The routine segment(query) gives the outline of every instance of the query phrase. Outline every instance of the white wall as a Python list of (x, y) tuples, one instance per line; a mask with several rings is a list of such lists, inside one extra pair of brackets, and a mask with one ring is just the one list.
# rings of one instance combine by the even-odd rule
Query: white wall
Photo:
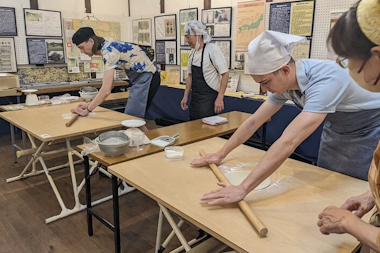
[(0, 6), (5, 7), (15, 7), (30, 8), (30, 0), (1, 0), (0, 5)]
[(204, 5), (204, 0), (165, 0), (165, 12), (170, 13), (178, 13), (180, 9), (194, 8), (198, 8), (199, 12), (199, 16), (200, 15), (200, 11), (203, 9)]
[[(148, 16), (160, 14), (160, 0), (130, 0), (131, 16), (132, 17), (146, 17)], [(123, 1), (127, 2), (127, 0)], [(177, 0), (180, 1), (182, 0)]]
[(39, 9), (48, 10), (52, 10), (64, 12), (72, 12), (76, 13), (77, 12), (81, 13), (85, 13), (85, 8), (84, 1), (72, 0), (38, 0), (38, 7)]

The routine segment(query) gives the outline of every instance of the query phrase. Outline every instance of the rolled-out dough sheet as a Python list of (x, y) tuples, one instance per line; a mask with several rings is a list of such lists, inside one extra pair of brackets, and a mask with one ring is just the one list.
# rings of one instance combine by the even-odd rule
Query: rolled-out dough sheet
[[(246, 170), (240, 170), (238, 171), (226, 173), (224, 174), (231, 184), (237, 186), (241, 184), (244, 180), (250, 173), (250, 171)], [(261, 190), (266, 188), (270, 186), (271, 182), (271, 178), (267, 178), (254, 189), (256, 190)]]

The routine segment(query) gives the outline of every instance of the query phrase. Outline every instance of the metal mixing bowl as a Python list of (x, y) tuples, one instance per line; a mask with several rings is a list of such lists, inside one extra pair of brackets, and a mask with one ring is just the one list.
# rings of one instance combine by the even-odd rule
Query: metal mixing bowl
[(129, 138), (125, 133), (116, 131), (109, 131), (99, 135), (98, 139), (98, 143), (100, 150), (104, 152), (106, 156), (111, 157), (115, 157), (120, 156), (126, 153), (129, 146), (130, 139)]

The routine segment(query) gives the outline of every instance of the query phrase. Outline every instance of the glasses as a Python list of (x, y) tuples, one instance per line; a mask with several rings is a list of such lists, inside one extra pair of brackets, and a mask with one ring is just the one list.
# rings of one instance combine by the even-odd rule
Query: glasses
[[(339, 57), (336, 59), (336, 63), (337, 63), (343, 68), (348, 68), (348, 59), (344, 57)], [(357, 73), (359, 74), (363, 71), (364, 67), (370, 58), (371, 58), (372, 54), (369, 54), (365, 59), (362, 64)], [(379, 75), (373, 85), (376, 85), (380, 79), (380, 73)]]
[(337, 57), (336, 62), (337, 63), (343, 68), (345, 69), (348, 68), (348, 59), (344, 57)]

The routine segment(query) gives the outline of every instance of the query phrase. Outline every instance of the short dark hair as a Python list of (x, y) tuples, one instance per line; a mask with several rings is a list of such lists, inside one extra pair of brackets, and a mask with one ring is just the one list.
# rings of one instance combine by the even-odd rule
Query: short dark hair
[(377, 46), (369, 40), (364, 34), (361, 29), (358, 23), (356, 15), (358, 6), (361, 1), (358, 1), (346, 12), (342, 14), (333, 27), (328, 35), (327, 44), (331, 46), (335, 53), (343, 57), (349, 58), (366, 59), (370, 53), (371, 48)]
[(95, 54), (98, 50), (101, 50), (102, 45), (105, 41), (106, 40), (102, 37), (100, 37), (95, 35), (90, 38), (93, 39), (94, 43), (94, 44), (92, 48), (92, 52)]

